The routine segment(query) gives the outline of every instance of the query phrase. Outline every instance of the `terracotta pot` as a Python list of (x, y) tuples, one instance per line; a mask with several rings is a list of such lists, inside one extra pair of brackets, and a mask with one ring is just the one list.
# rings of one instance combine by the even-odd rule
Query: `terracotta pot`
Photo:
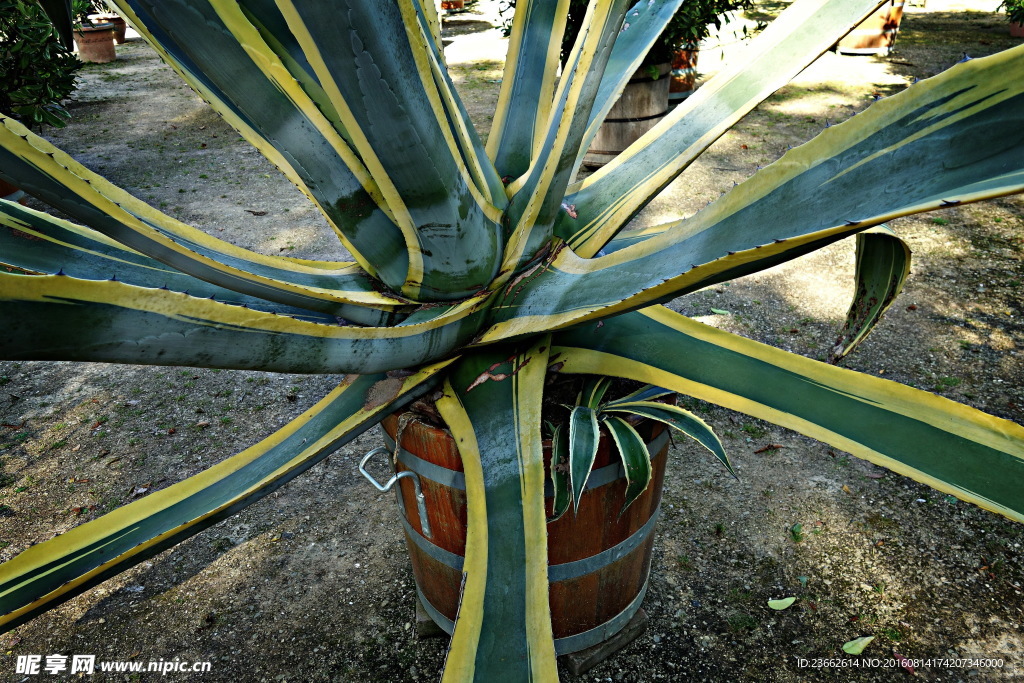
[(661, 64), (654, 67), (658, 78), (654, 78), (647, 67), (641, 68), (633, 75), (620, 97), (609, 111), (583, 160), (584, 165), (592, 167), (604, 166), (659, 122), (669, 110), (670, 64)]
[(1024, 38), (1024, 23), (1016, 22), (1009, 22), (1009, 32), (1012, 37)]
[(74, 37), (78, 50), (79, 57), (83, 62), (98, 63), (106, 63), (116, 60), (114, 37), (114, 29), (112, 24), (102, 24), (94, 27), (84, 26), (74, 30)]
[(114, 39), (116, 44), (124, 44), (126, 40), (127, 21), (117, 14), (103, 14), (95, 16), (97, 20), (103, 23), (109, 23), (113, 25), (114, 31)]
[[(557, 521), (548, 524), (549, 595), (556, 651), (559, 655), (585, 649), (606, 640), (622, 629), (639, 609), (647, 587), (653, 541), (653, 529), (658, 516), (669, 438), (662, 424), (645, 420), (637, 427), (649, 445), (652, 456), (653, 474), (650, 486), (620, 517), (626, 486), (617, 452), (610, 447), (610, 440), (603, 437), (594, 467), (576, 515), (571, 510)], [(461, 564), (465, 552), (467, 515), (463, 467), (455, 443), (448, 432), (413, 419), (403, 425), (396, 472), (415, 471), (422, 490), (427, 527), (425, 531), (412, 477), (400, 478), (399, 505), (420, 601), (433, 620), (450, 634), (453, 630), (462, 581)], [(382, 423), (386, 436), (385, 441), (393, 451), (400, 418), (392, 415)], [(546, 510), (551, 515), (551, 491), (547, 491)], [(545, 448), (545, 468), (549, 465), (550, 452)]]
[(699, 44), (693, 44), (675, 52), (673, 56), (669, 95), (669, 106), (675, 106), (694, 92), (696, 87), (697, 65), (699, 53)]
[(903, 12), (904, 0), (890, 0), (838, 42), (836, 48), (839, 53), (846, 54), (887, 55), (891, 53), (897, 36)]
[(464, 0), (442, 0), (441, 5), (441, 10), (460, 10), (464, 9), (465, 4)]

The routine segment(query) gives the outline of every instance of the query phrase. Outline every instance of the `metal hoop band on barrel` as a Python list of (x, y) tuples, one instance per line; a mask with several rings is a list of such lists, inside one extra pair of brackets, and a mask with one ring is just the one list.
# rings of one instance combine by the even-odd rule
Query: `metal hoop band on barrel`
[[(399, 449), (397, 457), (399, 462), (422, 478), (430, 480), (438, 484), (459, 490), (465, 490), (465, 478), (463, 473), (440, 466), (422, 459), (405, 449)], [(621, 463), (615, 463), (592, 471), (585, 488), (590, 489), (603, 486), (625, 476)], [(657, 454), (669, 440), (670, 436), (667, 429), (648, 444), (648, 453)], [(395, 442), (385, 432), (384, 440), (391, 453), (395, 453)], [(552, 497), (554, 492), (549, 480), (545, 485), (545, 497)]]
[[(585, 649), (601, 643), (617, 633), (625, 627), (640, 608), (648, 587), (646, 580), (641, 589), (635, 598), (624, 610), (609, 620), (592, 629), (575, 635), (562, 638), (558, 638), (554, 640), (556, 655), (560, 656)], [(432, 605), (417, 586), (417, 595), (424, 609), (435, 623), (450, 635), (454, 632), (454, 623)]]
[[(660, 507), (652, 513), (650, 519), (638, 530), (622, 542), (595, 555), (568, 563), (549, 565), (548, 570), (549, 581), (554, 582), (564, 581), (580, 577), (594, 572), (624, 557), (644, 542), (653, 531), (660, 513)], [(400, 519), (408, 535), (420, 550), (433, 559), (458, 571), (462, 571), (464, 558), (434, 544), (417, 532), (402, 513)]]

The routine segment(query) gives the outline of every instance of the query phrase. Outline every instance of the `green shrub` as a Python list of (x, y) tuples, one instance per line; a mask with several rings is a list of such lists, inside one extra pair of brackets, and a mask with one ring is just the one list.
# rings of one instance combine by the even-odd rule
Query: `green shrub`
[(70, 96), (76, 87), (76, 72), (83, 64), (60, 43), (56, 30), (41, 7), (33, 0), (0, 0), (0, 112), (17, 119), (29, 126), (46, 124), (59, 127), (65, 125), (70, 116), (61, 103)]

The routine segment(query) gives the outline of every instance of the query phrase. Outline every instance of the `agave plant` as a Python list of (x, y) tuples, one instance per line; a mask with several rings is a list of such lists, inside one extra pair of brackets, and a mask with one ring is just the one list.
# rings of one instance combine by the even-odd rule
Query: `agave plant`
[(709, 426), (692, 413), (677, 406), (656, 400), (672, 393), (661, 388), (648, 385), (619, 398), (604, 400), (611, 386), (611, 378), (598, 375), (587, 376), (580, 390), (565, 422), (551, 426), (552, 458), (551, 474), (553, 494), (551, 521), (555, 521), (567, 512), (571, 503), (577, 510), (597, 455), (602, 430), (609, 435), (620, 458), (626, 483), (623, 511), (646, 490), (652, 480), (652, 468), (647, 444), (628, 418), (633, 417), (662, 423), (694, 439), (710, 451), (735, 475), (732, 466), (720, 441)]
[(2, 222), (37, 239), (6, 240), (0, 253), (0, 349), (6, 359), (99, 361), (346, 375), (339, 387), (275, 435), (203, 472), (22, 552), (0, 568), (0, 622), (8, 629), (244, 508), (417, 396), (440, 387), (436, 404), (464, 456), (469, 522), (463, 596), (446, 666), (450, 679), (556, 679), (548, 603), (541, 414), (546, 371), (625, 377), (717, 403), (789, 427), (1016, 520), (1024, 520), (1024, 428), (931, 394), (798, 356), (695, 322), (661, 305), (675, 297), (797, 257), (858, 233), (858, 297), (834, 355), (842, 356), (866, 334), (899, 289), (907, 270), (907, 253), (897, 238), (877, 227), (890, 218), (1024, 191), (1024, 137), (1005, 133), (1024, 129), (1024, 47), (965, 63), (885, 100), (788, 153), (692, 217), (640, 232), (622, 232), (632, 218), (721, 134), (872, 11), (879, 0), (798, 0), (748, 46), (745, 57), (710, 81), (614, 162), (579, 183), (575, 172), (600, 120), (682, 0), (592, 1), (570, 58), (559, 76), (558, 57), (567, 0), (519, 0), (493, 130), (482, 144), (447, 74), (433, 4), (414, 0), (362, 3), (319, 0), (115, 0), (119, 11), (212, 106), (310, 197), (354, 256), (351, 264), (263, 256), (213, 238), (148, 206), (94, 174), (11, 119), (0, 119), (0, 175), (78, 221), (79, 225), (3, 202)]

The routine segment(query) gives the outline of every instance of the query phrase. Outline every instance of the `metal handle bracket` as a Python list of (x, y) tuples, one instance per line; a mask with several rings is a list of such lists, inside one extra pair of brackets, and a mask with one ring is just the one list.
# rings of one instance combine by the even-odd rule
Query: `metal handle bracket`
[[(422, 491), (418, 475), (414, 472), (408, 470), (397, 473), (384, 484), (379, 483), (365, 468), (366, 463), (376, 456), (384, 454), (390, 457), (390, 451), (384, 447), (378, 447), (365, 454), (359, 464), (358, 469), (369, 482), (380, 491), (385, 492), (390, 491), (401, 478), (411, 478), (413, 483), (422, 533), (427, 539), (432, 536), (426, 511), (425, 498)], [(401, 504), (400, 491), (396, 488), (396, 493)]]

